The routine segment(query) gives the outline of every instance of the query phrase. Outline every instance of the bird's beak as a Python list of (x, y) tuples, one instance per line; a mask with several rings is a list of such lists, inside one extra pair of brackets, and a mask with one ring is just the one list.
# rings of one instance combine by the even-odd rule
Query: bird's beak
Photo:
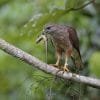
[(47, 41), (47, 37), (43, 34), (42, 34), (36, 39), (36, 43), (38, 43), (42, 41), (42, 39), (45, 43)]

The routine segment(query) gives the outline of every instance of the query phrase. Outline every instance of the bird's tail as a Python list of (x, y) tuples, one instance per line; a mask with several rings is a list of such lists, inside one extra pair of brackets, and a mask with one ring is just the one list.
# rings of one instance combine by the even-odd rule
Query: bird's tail
[(81, 70), (82, 68), (83, 70), (83, 64), (82, 59), (80, 53), (80, 51), (74, 50), (74, 56), (73, 54), (74, 62), (76, 67)]

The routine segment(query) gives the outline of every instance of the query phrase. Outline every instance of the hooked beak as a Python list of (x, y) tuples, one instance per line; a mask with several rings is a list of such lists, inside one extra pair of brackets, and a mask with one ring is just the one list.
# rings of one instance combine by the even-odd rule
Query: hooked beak
[(45, 35), (41, 34), (36, 40), (36, 43), (40, 43), (42, 40), (46, 42), (47, 38)]

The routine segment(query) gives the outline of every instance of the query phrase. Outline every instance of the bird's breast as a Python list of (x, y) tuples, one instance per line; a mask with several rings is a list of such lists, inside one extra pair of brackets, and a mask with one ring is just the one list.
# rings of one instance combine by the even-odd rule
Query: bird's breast
[(59, 32), (53, 33), (51, 37), (52, 37), (52, 40), (55, 46), (55, 47), (60, 48), (64, 50), (65, 50), (70, 47), (70, 42), (68, 34), (69, 35), (67, 32), (66, 30), (66, 32), (60, 31)]
[(56, 48), (59, 48), (63, 50), (61, 51), (65, 51), (69, 46), (68, 40), (67, 42), (64, 38), (60, 37), (62, 38), (53, 38), (53, 42)]

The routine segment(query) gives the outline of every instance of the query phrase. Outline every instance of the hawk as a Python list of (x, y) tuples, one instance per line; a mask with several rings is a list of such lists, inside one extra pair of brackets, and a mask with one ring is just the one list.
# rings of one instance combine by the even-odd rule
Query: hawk
[(49, 24), (45, 26), (42, 33), (36, 41), (37, 43), (41, 41), (43, 38), (46, 42), (47, 39), (51, 39), (54, 45), (57, 57), (57, 60), (55, 66), (59, 66), (61, 58), (63, 57), (61, 56), (64, 56), (65, 64), (64, 62), (63, 70), (65, 71), (69, 71), (68, 66), (68, 60), (69, 58), (73, 58), (74, 60), (75, 66), (79, 69), (83, 67), (83, 65), (80, 53), (79, 46), (79, 42), (77, 34), (75, 29), (72, 27), (64, 25), (54, 24)]

